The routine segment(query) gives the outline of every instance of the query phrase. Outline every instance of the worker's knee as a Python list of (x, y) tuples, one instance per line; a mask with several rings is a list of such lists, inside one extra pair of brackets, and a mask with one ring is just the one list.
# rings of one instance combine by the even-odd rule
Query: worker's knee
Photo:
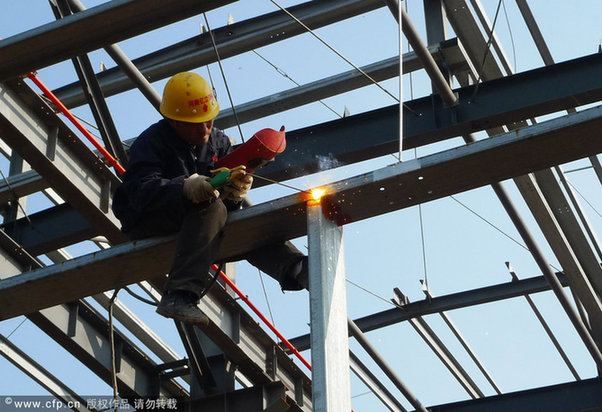
[(209, 206), (207, 212), (215, 221), (220, 223), (221, 226), (224, 226), (226, 222), (228, 214), (228, 211), (225, 205), (221, 199), (215, 199)]

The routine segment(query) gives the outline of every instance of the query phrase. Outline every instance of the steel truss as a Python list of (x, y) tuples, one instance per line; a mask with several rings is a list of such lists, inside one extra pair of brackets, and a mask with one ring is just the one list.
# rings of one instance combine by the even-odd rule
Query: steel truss
[[(424, 0), (428, 47), (403, 56), (403, 73), (426, 69), (430, 76), (445, 81), (454, 78), (463, 86), (452, 91), (449, 85), (439, 84), (438, 93), (403, 103), (403, 148), (415, 148), (461, 136), (470, 141), (470, 133), (485, 131), (492, 137), (414, 160), (394, 164), (326, 186), (327, 194), (314, 211), (296, 194), (231, 213), (220, 259), (237, 256), (267, 242), (309, 235), (311, 260), (312, 355), (317, 364), (312, 381), (223, 288), (214, 287), (200, 305), (211, 321), (203, 329), (180, 327), (189, 359), (179, 359), (121, 307), (119, 314), (127, 331), (117, 330), (118, 385), (121, 396), (153, 397), (159, 395), (190, 399), (193, 406), (218, 411), (225, 399), (238, 410), (330, 410), (349, 401), (347, 374), (350, 366), (391, 411), (405, 409), (354, 353), (348, 360), (347, 334), (356, 337), (416, 410), (426, 410), (364, 336), (366, 332), (408, 320), (464, 386), (472, 400), (429, 408), (434, 411), (495, 410), (530, 410), (530, 406), (545, 404), (548, 411), (602, 407), (599, 378), (486, 398), (422, 316), (550, 290), (569, 286), (579, 302), (585, 334), (593, 338), (592, 357), (599, 348), (602, 325), (602, 275), (592, 233), (585, 234), (569, 203), (549, 167), (587, 157), (599, 168), (596, 155), (602, 151), (602, 106), (575, 112), (573, 107), (602, 102), (602, 55), (597, 54), (554, 65), (524, 0), (518, 3), (548, 66), (513, 75), (496, 36), (490, 37), (499, 60), (486, 53), (484, 32), (492, 29), (477, 0), (469, 8), (464, 0)], [(23, 314), (109, 384), (111, 373), (107, 319), (83, 299), (91, 294), (108, 306), (105, 291), (149, 280), (158, 289), (170, 262), (175, 239), (168, 237), (127, 243), (110, 208), (112, 191), (120, 181), (100, 158), (77, 139), (49, 105), (18, 76), (223, 5), (225, 2), (161, 2), (150, 8), (131, 0), (116, 0), (88, 10), (69, 0), (76, 13), (0, 42), (0, 123), (1, 152), (8, 157), (16, 154), (32, 166), (0, 182), (0, 204), (6, 204), (43, 190), (54, 189), (59, 204), (28, 217), (19, 217), (14, 205), (0, 232), (1, 271), (0, 290), (0, 321)], [(413, 302), (398, 300), (397, 308), (346, 322), (341, 226), (507, 179), (514, 179), (565, 271)], [(260, 174), (279, 182), (319, 171), (318, 156), (336, 158), (340, 167), (395, 152), (399, 142), (400, 107), (396, 105), (287, 133), (289, 149)], [(280, 11), (213, 30), (222, 59), (304, 33), (303, 28)], [(238, 106), (238, 119), (245, 122), (368, 85), (366, 78), (350, 71)], [(133, 61), (146, 79), (157, 80), (216, 61), (208, 32)], [(385, 6), (383, 1), (327, 0), (291, 6), (290, 11), (314, 29)], [(22, 369), (33, 370), (32, 377), (58, 397), (78, 396), (3, 338), (1, 353)], [(97, 99), (130, 90), (135, 84), (118, 66), (98, 75)], [(70, 259), (60, 248), (101, 235), (113, 247)], [(378, 81), (399, 76), (398, 58), (394, 57), (362, 68)], [(72, 107), (86, 102), (77, 82), (57, 89), (56, 94)], [(149, 342), (148, 347), (167, 363), (158, 365), (126, 336), (129, 332)], [(222, 128), (235, 124), (233, 112), (225, 109), (217, 120)], [(564, 110), (570, 113), (538, 124), (527, 120)], [(310, 349), (309, 335), (291, 339), (299, 349)], [(34, 255), (54, 255), (56, 264), (45, 266)], [(187, 391), (174, 378), (185, 375), (193, 390)], [(233, 378), (252, 388), (234, 391)], [(446, 20), (458, 38), (446, 38)], [(218, 386), (213, 373), (228, 381)], [(82, 77), (95, 84), (89, 69)], [(395, 11), (400, 2), (390, 1), (389, 6)], [(321, 247), (321, 241), (337, 247)]]

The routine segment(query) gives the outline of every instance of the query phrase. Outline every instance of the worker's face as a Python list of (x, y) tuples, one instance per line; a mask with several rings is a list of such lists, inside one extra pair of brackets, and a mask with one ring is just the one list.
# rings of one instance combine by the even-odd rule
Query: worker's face
[(209, 138), (213, 125), (213, 119), (209, 121), (201, 123), (191, 123), (173, 120), (174, 119), (169, 119), (169, 121), (179, 137), (189, 143), (199, 146), (206, 144)]

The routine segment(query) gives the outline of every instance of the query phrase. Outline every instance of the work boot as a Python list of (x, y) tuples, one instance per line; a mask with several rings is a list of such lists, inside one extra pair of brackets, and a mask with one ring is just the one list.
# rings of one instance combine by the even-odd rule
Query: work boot
[(304, 289), (309, 290), (308, 271), (308, 257), (304, 256), (302, 259), (296, 262), (289, 267), (284, 277), (280, 280), (281, 289), (284, 291), (298, 291)]
[(166, 292), (162, 297), (161, 301), (156, 310), (157, 313), (167, 318), (171, 318), (177, 321), (200, 325), (206, 325), (210, 322), (208, 318), (198, 307), (199, 299), (194, 293), (183, 290), (172, 290)]

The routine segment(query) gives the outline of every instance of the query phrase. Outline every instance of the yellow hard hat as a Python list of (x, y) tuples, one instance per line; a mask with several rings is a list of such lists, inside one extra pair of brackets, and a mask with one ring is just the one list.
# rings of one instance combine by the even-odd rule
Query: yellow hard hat
[(219, 112), (219, 106), (213, 94), (211, 87), (203, 77), (195, 73), (189, 72), (183, 72), (175, 75), (168, 81), (164, 89), (160, 109), (161, 114), (170, 119), (186, 122), (195, 123), (200, 123), (208, 121), (216, 117)]

